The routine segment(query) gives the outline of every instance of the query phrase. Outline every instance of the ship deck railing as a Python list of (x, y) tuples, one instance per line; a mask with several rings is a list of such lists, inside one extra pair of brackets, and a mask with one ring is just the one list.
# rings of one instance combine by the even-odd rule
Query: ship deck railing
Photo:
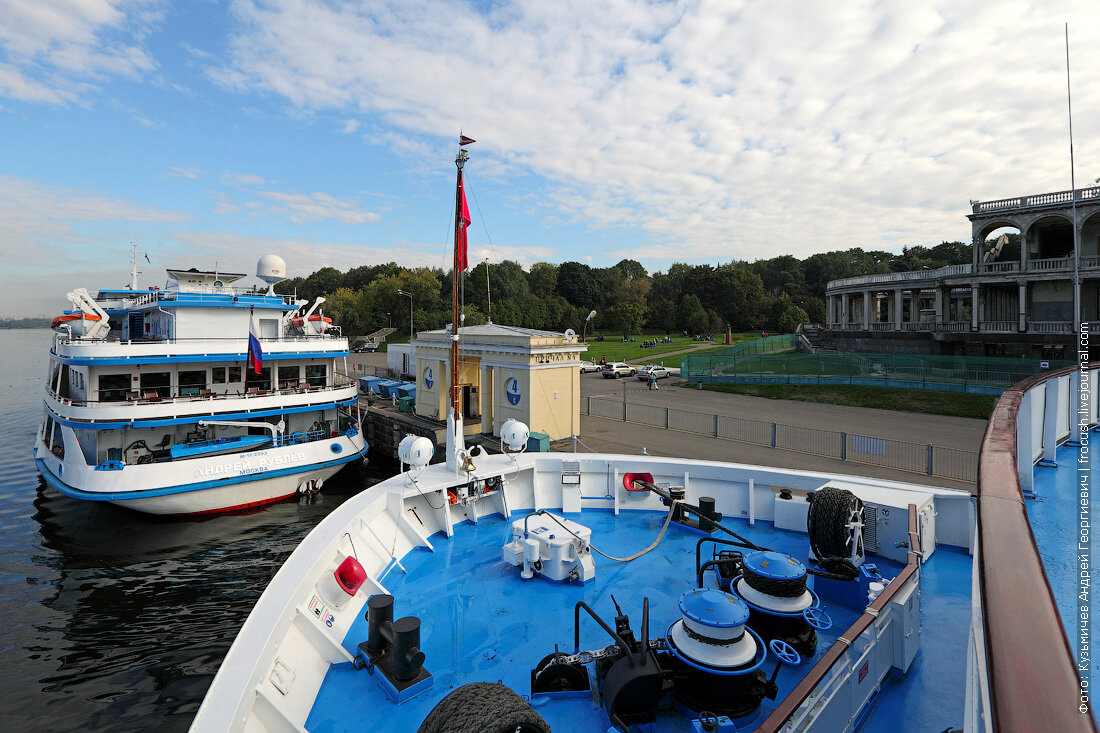
[(201, 388), (194, 394), (164, 394), (165, 388), (129, 391), (124, 399), (102, 400), (76, 399), (61, 396), (46, 388), (47, 394), (61, 404), (70, 407), (85, 407), (188, 403), (246, 399), (276, 396), (300, 395), (340, 390), (357, 385), (355, 380), (343, 374), (334, 373), (332, 383), (320, 384), (310, 384), (303, 381), (283, 381), (277, 389), (262, 389), (258, 387), (249, 387), (245, 391), (221, 392)]
[[(150, 337), (130, 338), (124, 339), (119, 335), (108, 335), (101, 338), (92, 338), (70, 337), (58, 334), (57, 345), (111, 344), (125, 345), (170, 344), (188, 344), (211, 343), (219, 344), (238, 343), (247, 343), (249, 337), (211, 337), (189, 338)], [(322, 334), (296, 334), (273, 337), (258, 337), (260, 343), (290, 343), (308, 341), (329, 340), (342, 340), (347, 338), (342, 335), (336, 334), (320, 333)]]

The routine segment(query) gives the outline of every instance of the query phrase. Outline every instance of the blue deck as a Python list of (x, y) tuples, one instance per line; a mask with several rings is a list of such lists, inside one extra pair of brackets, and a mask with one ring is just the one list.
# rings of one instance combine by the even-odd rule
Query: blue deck
[[(1034, 491), (1036, 498), (1027, 502), (1029, 518), (1050, 584), (1072, 649), (1076, 652), (1078, 633), (1078, 560), (1077, 549), (1079, 520), (1078, 515), (1079, 481), (1082, 477), (1081, 468), (1087, 471), (1086, 477), (1091, 478), (1095, 468), (1100, 467), (1095, 448), (1089, 452), (1089, 464), (1078, 464), (1080, 453), (1079, 448), (1063, 444), (1057, 449), (1056, 458), (1057, 467), (1035, 466)], [(1095, 689), (1095, 684), (1100, 678), (1093, 671), (1089, 689)]]
[[(510, 523), (496, 517), (457, 527), (454, 539), (432, 538), (437, 551), (414, 550), (402, 560), (410, 575), (394, 568), (383, 582), (395, 597), (395, 616), (415, 615), (422, 619), (422, 647), (426, 654), (426, 667), (434, 676), (435, 688), (395, 707), (368, 673), (346, 664), (331, 667), (305, 726), (312, 733), (347, 730), (414, 731), (433, 706), (452, 689), (473, 681), (502, 681), (526, 697), (530, 691), (530, 669), (557, 644), (564, 653), (573, 651), (573, 604), (582, 599), (608, 620), (615, 616), (610, 597), (613, 593), (638, 632), (643, 595), (651, 599), (651, 635), (662, 637), (668, 625), (678, 618), (678, 596), (694, 587), (694, 551), (699, 536), (673, 525), (657, 549), (630, 564), (615, 563), (596, 555), (596, 580), (587, 586), (555, 585), (543, 579), (521, 580), (516, 569), (502, 562), (500, 547), (507, 539)], [(967, 629), (969, 625), (971, 558), (964, 552), (941, 546), (924, 566), (922, 646), (906, 678), (885, 684), (862, 730), (923, 731), (962, 727)], [(608, 512), (589, 511), (570, 517), (592, 528), (594, 544), (610, 554), (628, 555), (651, 543), (663, 523), (664, 513), (626, 512), (617, 518)], [(560, 733), (607, 733), (607, 718), (586, 699), (550, 701), (537, 710)], [(743, 520), (727, 524), (759, 544), (806, 559), (806, 536), (776, 530), (767, 522), (750, 528)], [(817, 657), (855, 620), (857, 613), (826, 601), (835, 626), (819, 634)], [(602, 648), (611, 641), (591, 620), (582, 619), (581, 648)], [(367, 633), (366, 622), (360, 617), (344, 639), (344, 646), (352, 655)], [(780, 671), (780, 696), (792, 689), (811, 664)], [(686, 719), (669, 710), (659, 721), (659, 731), (688, 731)], [(883, 574), (893, 578), (901, 567), (889, 561), (875, 559)], [(779, 701), (766, 701), (762, 718)], [(765, 666), (770, 673), (774, 657)]]

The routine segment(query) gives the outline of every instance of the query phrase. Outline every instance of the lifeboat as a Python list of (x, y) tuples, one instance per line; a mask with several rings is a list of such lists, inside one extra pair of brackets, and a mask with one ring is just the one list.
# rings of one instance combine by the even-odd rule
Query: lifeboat
[(332, 318), (315, 314), (305, 317), (293, 317), (289, 322), (291, 327), (297, 329), (302, 329), (308, 323), (318, 330), (329, 327), (332, 323)]
[(52, 320), (51, 325), (51, 329), (60, 330), (67, 326), (73, 329), (74, 333), (81, 331), (84, 321), (98, 322), (103, 319), (99, 314), (80, 312), (68, 312), (61, 315)]

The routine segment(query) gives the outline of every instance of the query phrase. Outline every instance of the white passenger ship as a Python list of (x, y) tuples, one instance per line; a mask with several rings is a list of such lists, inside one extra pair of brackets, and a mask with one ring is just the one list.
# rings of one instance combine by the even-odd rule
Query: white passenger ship
[(347, 340), (319, 310), (323, 297), (312, 304), (273, 292), (274, 283), (286, 278), (283, 259), (268, 254), (260, 259), (256, 275), (268, 283), (268, 290), (232, 286), (245, 274), (169, 269), (166, 289), (137, 290), (136, 255), (129, 289), (102, 290), (94, 297), (84, 288), (67, 293), (73, 307), (55, 320), (44, 415), (33, 450), (39, 471), (52, 487), (73, 498), (110, 502), (153, 514), (198, 514), (251, 507), (316, 490), (345, 465), (366, 455), (367, 446), (360, 430), (355, 382), (346, 375)]

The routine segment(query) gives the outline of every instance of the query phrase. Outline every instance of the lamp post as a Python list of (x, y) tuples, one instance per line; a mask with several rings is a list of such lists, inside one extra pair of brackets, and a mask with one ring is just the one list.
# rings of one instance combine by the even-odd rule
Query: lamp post
[(392, 314), (391, 312), (387, 312), (388, 319), (388, 323), (389, 327), (392, 327)]
[(412, 294), (402, 290), (398, 290), (396, 294), (409, 297), (410, 301), (410, 347), (413, 339), (413, 298)]
[(588, 315), (585, 321), (583, 330), (582, 331), (582, 342), (585, 342), (586, 338), (586, 332), (587, 326), (591, 319), (595, 317), (597, 311), (592, 310)]

